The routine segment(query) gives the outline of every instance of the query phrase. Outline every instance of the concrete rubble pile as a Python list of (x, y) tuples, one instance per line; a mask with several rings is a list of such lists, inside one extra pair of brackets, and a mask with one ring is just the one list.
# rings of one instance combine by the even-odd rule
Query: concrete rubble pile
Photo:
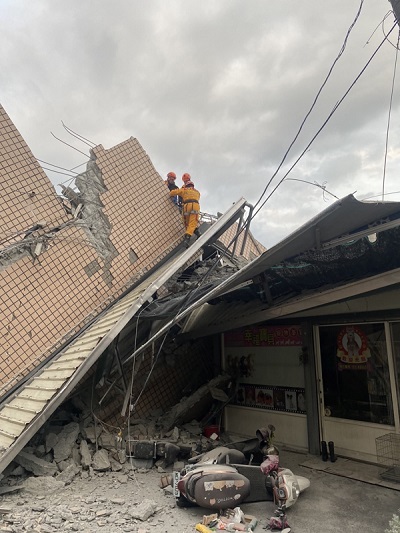
[[(79, 490), (80, 484), (84, 483), (95, 486), (102, 477), (119, 486), (128, 485), (137, 481), (137, 475), (152, 474), (150, 481), (165, 495), (172, 496), (172, 487), (160, 485), (160, 475), (182, 469), (187, 458), (209, 450), (217, 445), (216, 434), (209, 438), (203, 436), (203, 427), (196, 419), (186, 420), (192, 413), (199, 412), (198, 406), (208, 409), (214, 397), (224, 397), (223, 389), (218, 389), (229, 381), (229, 376), (218, 376), (166, 412), (157, 409), (144, 419), (131, 419), (123, 436), (119, 431), (111, 432), (106, 424), (101, 423), (76, 399), (75, 406), (79, 405), (81, 409), (79, 416), (71, 403), (67, 404), (55, 414), (8, 466), (0, 476), (0, 531), (32, 531), (40, 516), (40, 531), (50, 533), (68, 524), (71, 531), (81, 531), (81, 522), (95, 521), (98, 526), (110, 524), (110, 516), (125, 526), (124, 531), (130, 531), (128, 523), (135, 521), (146, 521), (161, 510), (159, 504), (149, 499), (131, 497), (129, 502), (120, 497), (104, 498), (86, 498), (83, 512), (81, 506), (60, 500), (55, 511), (51, 510), (45, 505), (48, 495), (61, 494), (71, 486), (74, 493)], [(12, 497), (13, 493), (34, 497), (37, 504), (18, 513), (18, 519), (12, 517), (11, 510), (2, 506), (4, 498)], [(25, 525), (19, 530), (19, 521)]]
[[(181, 428), (174, 427), (162, 441), (149, 439), (158, 413), (151, 420), (134, 426), (138, 440), (120, 440), (97, 424), (83, 427), (76, 422), (70, 422), (61, 428), (49, 425), (46, 433), (35, 439), (39, 444), (25, 447), (3, 473), (3, 478), (0, 483), (0, 531), (11, 533), (26, 531), (37, 531), (52, 533), (59, 530), (82, 531), (93, 522), (96, 527), (113, 526), (113, 531), (118, 531), (117, 526), (123, 531), (140, 531), (140, 523), (162, 524), (171, 520), (170, 514), (175, 506), (171, 485), (161, 489), (159, 481), (162, 473), (182, 468), (184, 463), (179, 459), (195, 450), (206, 450), (213, 447), (213, 440), (202, 437), (200, 425), (194, 421)], [(156, 487), (160, 494), (169, 497), (164, 502), (135, 495), (139, 475), (141, 485), (148, 483)], [(114, 495), (90, 496), (91, 492), (97, 489), (101, 482), (115, 488)], [(136, 443), (132, 450), (133, 454), (137, 453), (139, 457), (129, 456), (129, 446)], [(13, 498), (14, 505), (7, 507), (7, 498)], [(67, 492), (75, 494), (73, 498), (62, 496)], [(169, 444), (170, 450), (167, 456), (165, 451)], [(146, 457), (150, 448), (152, 456)], [(48, 501), (51, 497), (51, 507)]]
[(233, 259), (227, 259), (225, 256), (222, 261), (215, 266), (215, 259), (206, 259), (190, 268), (182, 276), (182, 272), (178, 273), (178, 275), (167, 282), (166, 285), (169, 294), (178, 294), (187, 290), (197, 287), (201, 278), (207, 277), (207, 283), (218, 283), (238, 271), (239, 265), (244, 266), (247, 262), (246, 260), (240, 257), (236, 257)]

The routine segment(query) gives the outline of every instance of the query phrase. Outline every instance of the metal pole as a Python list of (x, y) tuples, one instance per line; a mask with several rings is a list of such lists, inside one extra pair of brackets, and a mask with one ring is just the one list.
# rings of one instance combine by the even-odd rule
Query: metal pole
[(392, 6), (393, 11), (395, 15), (396, 20), (400, 27), (400, 0), (389, 0)]

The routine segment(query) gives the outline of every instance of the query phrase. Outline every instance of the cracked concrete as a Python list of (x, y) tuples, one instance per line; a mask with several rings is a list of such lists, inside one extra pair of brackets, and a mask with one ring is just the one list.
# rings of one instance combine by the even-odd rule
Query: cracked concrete
[(118, 252), (110, 238), (112, 226), (108, 218), (105, 214), (103, 210), (104, 205), (101, 200), (100, 196), (108, 190), (102, 177), (101, 171), (93, 159), (88, 162), (86, 171), (77, 176), (75, 183), (80, 192), (79, 197), (84, 206), (81, 212), (80, 218), (85, 223), (81, 226), (90, 242), (103, 262), (103, 272), (102, 276), (104, 281), (108, 286), (112, 286), (113, 277), (110, 271), (113, 259), (118, 256)]

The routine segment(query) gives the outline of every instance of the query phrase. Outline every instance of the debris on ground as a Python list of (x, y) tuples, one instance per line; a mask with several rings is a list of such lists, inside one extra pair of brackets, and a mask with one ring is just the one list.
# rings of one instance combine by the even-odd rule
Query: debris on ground
[[(54, 533), (60, 531), (78, 531), (85, 533), (101, 531), (150, 533), (172, 531), (175, 526), (177, 512), (180, 516), (177, 522), (187, 524), (178, 530), (187, 533), (193, 530), (197, 516), (176, 508), (175, 499), (170, 481), (174, 470), (180, 471), (188, 459), (213, 449), (218, 443), (205, 436), (202, 422), (190, 416), (196, 412), (203, 416), (214, 402), (213, 394), (207, 386), (183, 400), (168, 412), (168, 418), (159, 409), (144, 419), (132, 419), (128, 432), (122, 436), (111, 431), (106, 426), (87, 416), (87, 412), (80, 414), (56, 413), (41, 429), (5, 469), (0, 480), (0, 532), (21, 533), (27, 531), (39, 531), (45, 533)], [(212, 381), (213, 390), (227, 382), (225, 376)], [(166, 481), (163, 487), (157, 480), (164, 472)], [(159, 423), (167, 419), (167, 425)]]

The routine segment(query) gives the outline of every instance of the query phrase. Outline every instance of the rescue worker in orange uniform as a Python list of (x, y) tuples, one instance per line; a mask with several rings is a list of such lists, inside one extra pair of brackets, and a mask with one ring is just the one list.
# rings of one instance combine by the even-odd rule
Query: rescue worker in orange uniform
[(178, 196), (182, 199), (182, 215), (185, 228), (185, 243), (188, 247), (191, 236), (194, 234), (198, 237), (200, 237), (200, 233), (198, 229), (198, 225), (200, 212), (200, 205), (199, 203), (200, 195), (199, 191), (194, 188), (194, 184), (191, 180), (189, 174), (185, 173), (182, 177), (184, 184), (181, 188), (171, 190), (169, 194), (171, 197)]
[[(173, 172), (168, 172), (167, 176), (167, 180), (165, 180), (165, 183), (170, 191), (178, 189), (178, 187), (175, 183), (176, 178), (176, 174)], [(178, 206), (180, 210), (181, 213), (182, 211), (182, 199), (178, 196), (177, 196), (172, 199), (174, 204)]]

